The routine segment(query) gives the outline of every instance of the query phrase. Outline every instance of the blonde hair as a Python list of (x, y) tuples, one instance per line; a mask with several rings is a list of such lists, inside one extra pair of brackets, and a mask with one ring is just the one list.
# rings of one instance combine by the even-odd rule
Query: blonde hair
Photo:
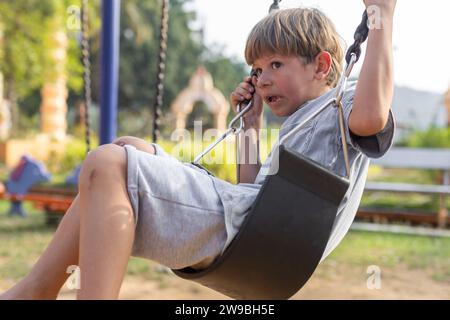
[(246, 61), (250, 66), (254, 63), (256, 59), (269, 54), (280, 54), (289, 56), (294, 55), (301, 57), (305, 64), (311, 63), (321, 51), (326, 51), (330, 53), (332, 61), (330, 71), (327, 77), (327, 86), (336, 87), (343, 65), (343, 51), (341, 45), (340, 38), (331, 20), (323, 13), (320, 10), (312, 8), (295, 8), (280, 10), (272, 13), (256, 24), (248, 37), (245, 50), (245, 55)]

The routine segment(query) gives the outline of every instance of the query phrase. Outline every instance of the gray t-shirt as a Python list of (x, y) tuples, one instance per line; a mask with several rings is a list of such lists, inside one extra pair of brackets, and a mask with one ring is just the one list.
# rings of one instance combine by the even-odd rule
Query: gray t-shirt
[[(350, 165), (350, 186), (339, 207), (337, 215), (328, 244), (323, 255), (322, 260), (336, 247), (348, 231), (357, 211), (363, 192), (369, 164), (369, 157), (376, 158), (385, 154), (392, 144), (395, 124), (392, 112), (390, 112), (388, 123), (382, 131), (372, 137), (358, 137), (350, 133), (348, 126), (348, 119), (351, 111), (356, 83), (349, 83), (343, 98), (344, 115)], [(345, 176), (345, 165), (338, 121), (338, 108), (329, 107), (306, 125), (303, 129), (286, 140), (285, 145), (319, 163), (326, 168), (341, 176)], [(253, 184), (245, 183), (234, 185), (219, 179), (213, 179), (217, 191), (223, 203), (227, 233), (226, 249), (237, 233), (252, 205), (266, 177), (264, 173), (267, 173), (272, 161), (272, 151), (262, 166)], [(280, 128), (279, 140), (313, 111), (331, 98), (335, 96), (337, 89), (332, 89), (318, 98), (309, 101), (300, 106), (297, 111), (288, 117)]]

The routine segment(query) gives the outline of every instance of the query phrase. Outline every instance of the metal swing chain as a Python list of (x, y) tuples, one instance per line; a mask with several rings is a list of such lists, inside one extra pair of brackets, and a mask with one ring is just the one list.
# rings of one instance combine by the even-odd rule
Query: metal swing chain
[(358, 26), (355, 32), (354, 37), (354, 42), (349, 48), (346, 54), (346, 62), (347, 64), (338, 87), (336, 99), (336, 105), (335, 105), (338, 109), (338, 117), (340, 133), (341, 137), (341, 141), (343, 148), (343, 153), (347, 177), (350, 177), (350, 163), (349, 159), (346, 135), (345, 126), (343, 105), (342, 100), (346, 85), (346, 83), (350, 75), (354, 65), (359, 59), (361, 54), (361, 45), (366, 41), (369, 32), (367, 11), (364, 9), (361, 22)]
[(344, 159), (346, 171), (346, 176), (349, 177), (350, 175), (350, 165), (348, 153), (347, 141), (345, 128), (344, 113), (342, 101), (345, 90), (346, 89), (347, 81), (355, 64), (357, 60), (357, 56), (354, 52), (350, 52), (350, 60), (347, 64), (342, 74), (336, 89), (336, 95), (334, 99), (334, 105), (338, 110), (338, 121), (340, 133)]
[(161, 110), (163, 103), (164, 83), (165, 71), (165, 67), (167, 47), (168, 26), (169, 12), (169, 0), (162, 0), (162, 11), (161, 15), (160, 36), (160, 43), (158, 61), (158, 67), (156, 85), (156, 89), (154, 106), (153, 111), (153, 133), (152, 138), (154, 143), (156, 143), (160, 135), (159, 124), (160, 124)]
[(280, 4), (281, 0), (274, 0), (272, 4), (269, 9), (269, 14), (280, 9), (279, 6), (279, 2)]
[(88, 0), (82, 0), (82, 9), (81, 13), (82, 25), (82, 38), (81, 42), (82, 52), (82, 57), (84, 73), (83, 82), (84, 80), (84, 99), (85, 109), (84, 116), (85, 132), (86, 152), (87, 154), (91, 150), (90, 135), (90, 125), (89, 112), (91, 105), (92, 101), (91, 92), (91, 67), (90, 62), (89, 33), (88, 26), (89, 28), (89, 22), (88, 17), (89, 13), (88, 8)]
[(359, 59), (361, 54), (361, 44), (365, 42), (369, 34), (368, 21), (367, 11), (365, 9), (364, 11), (361, 22), (358, 26), (355, 32), (354, 37), (354, 42), (349, 48), (346, 54), (346, 60), (347, 64), (350, 64), (351, 56), (353, 52), (356, 56), (356, 63)]

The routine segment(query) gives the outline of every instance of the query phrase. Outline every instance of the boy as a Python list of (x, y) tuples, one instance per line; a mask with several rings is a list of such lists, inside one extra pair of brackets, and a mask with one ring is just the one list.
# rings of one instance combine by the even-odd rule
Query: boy
[[(280, 129), (280, 139), (318, 107), (337, 94), (335, 87), (341, 75), (343, 55), (338, 36), (331, 22), (319, 10), (299, 9), (291, 9), (279, 12), (264, 19), (255, 26), (248, 39), (245, 52), (247, 64), (252, 65), (257, 75), (252, 79), (248, 76), (231, 95), (232, 106), (236, 106), (240, 102), (253, 98), (254, 106), (245, 116), (245, 130), (252, 130), (256, 133), (261, 127), (262, 99), (276, 116), (288, 117)], [(382, 24), (380, 29), (370, 30), (368, 39), (367, 52), (356, 89), (354, 83), (348, 87), (343, 98), (344, 115), (351, 167), (350, 188), (341, 204), (329, 242), (322, 258), (323, 259), (336, 247), (348, 230), (356, 213), (363, 191), (369, 163), (368, 157), (381, 157), (389, 148), (392, 142), (394, 130), (394, 121), (390, 108), (393, 92), (392, 51), (391, 45), (392, 19), (396, 1), (367, 1), (366, 6), (377, 5), (380, 10)], [(286, 145), (314, 160), (330, 170), (342, 176), (346, 174), (336, 108), (330, 107), (287, 141)], [(261, 171), (261, 164), (241, 164), (241, 182), (262, 184), (264, 177), (261, 172), (267, 172), (272, 159), (269, 155)], [(236, 212), (232, 220), (241, 222), (245, 216)], [(246, 135), (254, 138), (254, 144), (258, 144), (258, 137), (255, 133)], [(239, 228), (227, 232), (236, 234)]]
[[(260, 164), (240, 164), (240, 184), (234, 185), (211, 176), (196, 166), (181, 163), (167, 154), (157, 145), (150, 145), (138, 138), (122, 137), (110, 145), (102, 146), (90, 153), (85, 161), (80, 175), (79, 194), (66, 214), (49, 246), (28, 275), (0, 298), (55, 298), (68, 276), (65, 269), (72, 264), (80, 266), (81, 282), (78, 298), (117, 298), (130, 255), (148, 258), (175, 269), (191, 266), (199, 269), (208, 266), (231, 242), (255, 199), (264, 179)], [(334, 87), (341, 72), (343, 55), (338, 36), (332, 24), (320, 11), (312, 9), (290, 9), (271, 14), (256, 25), (247, 40), (246, 59), (256, 72), (256, 78), (246, 78), (231, 95), (232, 106), (252, 97), (255, 105), (244, 117), (245, 129), (253, 139), (253, 144), (258, 145), (258, 131), (261, 127), (262, 99), (267, 103), (276, 116), (288, 116), (281, 129), (280, 138), (284, 135), (310, 111), (335, 94)], [(348, 89), (343, 100), (351, 170), (350, 188), (341, 205), (324, 257), (330, 253), (346, 233), (356, 212), (364, 185), (368, 164), (367, 156), (378, 157), (387, 151), (392, 141), (394, 124), (390, 108), (393, 91), (391, 34), (395, 0), (365, 0), (366, 5), (376, 5), (380, 8), (382, 28), (370, 31), (366, 56), (357, 87)], [(345, 175), (336, 111), (331, 107), (290, 139), (287, 145), (340, 175)], [(270, 165), (270, 155), (264, 166)]]

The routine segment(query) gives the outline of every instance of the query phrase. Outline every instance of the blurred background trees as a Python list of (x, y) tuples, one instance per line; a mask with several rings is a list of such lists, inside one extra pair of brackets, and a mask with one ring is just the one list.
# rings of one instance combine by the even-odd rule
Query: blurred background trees
[[(0, 2), (0, 28), (3, 32), (3, 42), (0, 46), (0, 70), (4, 76), (4, 97), (11, 102), (13, 113), (13, 136), (22, 134), (24, 130), (39, 127), (39, 107), (41, 99), (40, 91), (45, 81), (52, 73), (52, 63), (48, 53), (52, 48), (51, 35), (58, 29), (65, 30), (68, 38), (66, 73), (67, 77), (69, 116), (69, 129), (73, 128), (72, 123), (76, 117), (76, 106), (82, 101), (82, 81), (83, 71), (80, 48), (81, 30), (73, 20), (79, 18), (79, 11), (74, 13), (73, 8), (80, 8), (81, 0), (16, 0)], [(119, 134), (150, 135), (151, 121), (151, 109), (154, 99), (159, 36), (159, 30), (161, 1), (127, 0), (121, 3), (119, 110)], [(199, 65), (204, 65), (212, 75), (216, 85), (226, 97), (248, 71), (244, 64), (221, 54), (220, 48), (206, 48), (203, 41), (201, 28), (196, 30), (191, 26), (196, 19), (195, 13), (185, 9), (185, 4), (191, 0), (170, 0), (170, 7), (168, 50), (163, 111), (166, 115), (175, 96), (187, 85), (190, 77)], [(101, 25), (100, 14), (101, 0), (89, 1), (90, 9), (89, 23), (92, 71), (92, 83), (94, 106), (99, 104), (99, 71), (100, 29)]]

